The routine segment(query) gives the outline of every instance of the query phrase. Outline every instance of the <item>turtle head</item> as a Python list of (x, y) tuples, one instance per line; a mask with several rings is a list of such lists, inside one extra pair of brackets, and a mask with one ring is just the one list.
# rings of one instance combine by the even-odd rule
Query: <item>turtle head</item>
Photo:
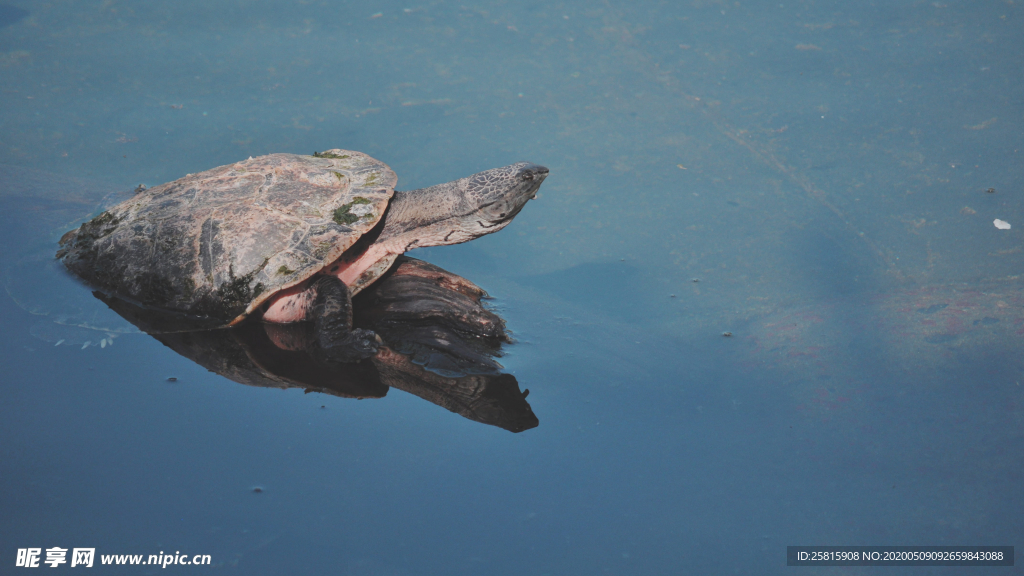
[(415, 247), (435, 246), (457, 244), (500, 230), (510, 222), (530, 199), (535, 197), (548, 172), (547, 167), (521, 162), (509, 166), (488, 170), (454, 181), (408, 192), (395, 192), (384, 218), (385, 224), (377, 240), (382, 250), (394, 254), (400, 254)]
[(529, 199), (535, 198), (539, 187), (548, 175), (548, 168), (526, 162), (520, 162), (515, 164), (478, 173), (467, 178), (464, 190), (465, 205), (470, 209), (461, 222), (464, 232), (474, 237), (497, 231), (506, 226), (519, 212)]

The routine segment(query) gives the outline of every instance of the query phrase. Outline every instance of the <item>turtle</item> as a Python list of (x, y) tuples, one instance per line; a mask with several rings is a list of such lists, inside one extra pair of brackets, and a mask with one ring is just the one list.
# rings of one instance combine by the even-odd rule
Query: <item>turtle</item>
[(139, 188), (135, 195), (61, 236), (57, 256), (68, 270), (101, 292), (149, 308), (185, 315), (209, 328), (230, 327), (254, 316), (267, 323), (313, 322), (317, 348), (331, 361), (352, 362), (372, 356), (383, 342), (372, 330), (352, 328), (352, 297), (381, 277), (400, 255), (414, 248), (457, 244), (503, 229), (536, 194), (549, 169), (526, 161), (492, 169), (453, 181), (413, 191), (394, 191), (398, 176), (384, 163), (358, 151), (333, 149), (308, 155), (280, 153), (266, 155), (215, 168), (147, 189)]

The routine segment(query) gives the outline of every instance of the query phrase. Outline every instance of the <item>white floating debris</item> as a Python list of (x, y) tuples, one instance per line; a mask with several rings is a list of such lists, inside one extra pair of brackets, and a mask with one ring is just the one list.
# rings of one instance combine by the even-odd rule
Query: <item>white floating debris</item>
[(57, 341), (54, 346), (58, 346), (62, 344), (65, 340), (66, 339), (61, 339)]
[(100, 345), (101, 349), (105, 348), (107, 344), (107, 340), (105, 338), (100, 341)]
[(1003, 230), (1007, 230), (1011, 229), (1011, 224), (1005, 221), (999, 219), (995, 219), (993, 223), (996, 228)]
[(83, 345), (81, 349), (83, 349), (83, 350), (92, 344), (92, 342), (90, 341), (86, 341)]

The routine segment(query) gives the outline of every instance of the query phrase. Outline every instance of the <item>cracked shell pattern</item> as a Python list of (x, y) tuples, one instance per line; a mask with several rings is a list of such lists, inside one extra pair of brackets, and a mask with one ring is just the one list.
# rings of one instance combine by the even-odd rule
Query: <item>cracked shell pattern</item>
[[(380, 220), (398, 179), (387, 165), (359, 152), (336, 149), (322, 153), (330, 158), (276, 153), (216, 168), (143, 191), (82, 225), (77, 231), (64, 236), (59, 254), (68, 269), (100, 290), (148, 306), (219, 319), (226, 324), (235, 324), (275, 293), (305, 280), (336, 259)], [(360, 218), (345, 224), (336, 223), (333, 212), (359, 198)]]

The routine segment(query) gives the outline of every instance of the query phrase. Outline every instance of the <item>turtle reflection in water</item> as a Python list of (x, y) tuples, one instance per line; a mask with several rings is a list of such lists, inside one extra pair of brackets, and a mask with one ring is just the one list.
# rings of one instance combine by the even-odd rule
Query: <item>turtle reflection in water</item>
[(503, 320), (480, 305), (485, 292), (467, 280), (421, 261), (403, 256), (374, 284), (354, 299), (355, 327), (380, 333), (388, 344), (380, 346), (372, 357), (359, 362), (339, 363), (320, 356), (313, 321), (284, 324), (247, 321), (225, 329), (197, 330), (194, 318), (139, 306), (96, 292), (113, 310), (179, 354), (233, 381), (259, 387), (294, 388), (352, 398), (380, 398), (391, 386), (418, 396), (472, 420), (518, 432), (538, 426), (538, 421), (513, 375), (500, 373), (501, 367), (494, 359), (508, 340)]
[(147, 307), (188, 315), (214, 327), (236, 325), (251, 315), (276, 324), (312, 321), (314, 352), (326, 360), (350, 362), (373, 356), (382, 342), (372, 330), (352, 327), (352, 297), (381, 277), (401, 254), (415, 247), (457, 244), (500, 230), (510, 222), (537, 192), (549, 169), (525, 162), (489, 170), (455, 181), (407, 192), (395, 192), (396, 174), (385, 164), (359, 152), (336, 149), (310, 156), (274, 154), (216, 168), (143, 191), (62, 236), (58, 255), (70, 271), (106, 294)]

